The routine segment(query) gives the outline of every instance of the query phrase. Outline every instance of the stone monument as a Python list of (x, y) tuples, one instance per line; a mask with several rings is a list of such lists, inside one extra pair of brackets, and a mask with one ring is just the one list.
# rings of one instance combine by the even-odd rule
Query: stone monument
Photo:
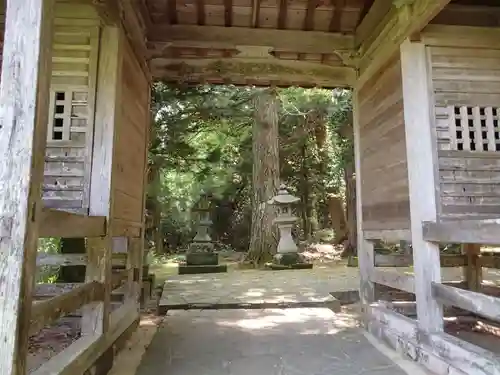
[(279, 234), (279, 242), (277, 248), (277, 254), (274, 254), (273, 261), (268, 267), (275, 270), (292, 269), (309, 269), (313, 267), (312, 263), (307, 263), (302, 255), (298, 251), (298, 247), (293, 239), (292, 232), (294, 226), (298, 219), (293, 213), (292, 206), (301, 200), (300, 198), (290, 195), (285, 185), (282, 184), (277, 195), (271, 199), (268, 203), (277, 206), (277, 216), (273, 222), (278, 226)]
[(196, 234), (188, 248), (186, 256), (186, 265), (179, 265), (179, 274), (210, 273), (223, 272), (227, 272), (227, 265), (219, 265), (218, 255), (214, 250), (214, 246), (209, 232), (212, 222), (210, 218), (211, 208), (211, 195), (202, 192), (199, 200), (193, 209), (198, 218), (197, 229)]

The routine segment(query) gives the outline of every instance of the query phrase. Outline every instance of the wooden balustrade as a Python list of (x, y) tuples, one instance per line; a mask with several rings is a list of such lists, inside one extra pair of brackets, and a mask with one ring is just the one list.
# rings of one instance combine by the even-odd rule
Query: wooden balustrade
[(29, 333), (31, 335), (35, 334), (45, 326), (87, 304), (98, 301), (102, 301), (104, 297), (104, 287), (102, 283), (93, 281), (93, 282), (83, 284), (73, 289), (58, 296), (42, 301), (33, 303), (31, 319)]
[[(403, 254), (375, 254), (375, 267), (408, 267), (413, 265), (413, 257), (410, 253), (409, 255)], [(441, 267), (447, 268), (448, 267), (461, 267), (467, 265), (467, 255), (441, 255), (440, 257)]]
[(500, 298), (495, 297), (471, 291), (437, 283), (432, 283), (432, 290), (433, 296), (445, 305), (458, 307), (489, 319), (496, 321), (500, 321)]

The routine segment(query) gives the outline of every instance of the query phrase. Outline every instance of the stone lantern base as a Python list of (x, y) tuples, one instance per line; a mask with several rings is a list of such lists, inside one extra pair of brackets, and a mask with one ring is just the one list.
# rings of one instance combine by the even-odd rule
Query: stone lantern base
[(212, 273), (227, 272), (227, 266), (219, 264), (218, 254), (213, 251), (213, 244), (209, 243), (193, 243), (189, 246), (189, 250), (186, 256), (186, 265), (179, 265), (178, 274), (187, 274)]
[(279, 270), (302, 269), (313, 269), (313, 263), (307, 263), (304, 258), (302, 254), (295, 252), (291, 252), (289, 253), (278, 253), (274, 255), (272, 263), (268, 264), (267, 268), (274, 270)]

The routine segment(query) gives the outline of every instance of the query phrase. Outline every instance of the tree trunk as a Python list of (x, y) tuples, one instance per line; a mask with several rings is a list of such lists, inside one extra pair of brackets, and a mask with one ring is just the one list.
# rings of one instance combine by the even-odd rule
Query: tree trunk
[[(57, 282), (70, 283), (78, 283), (85, 282), (85, 278), (86, 266), (82, 265), (74, 265), (70, 266), (60, 266)], [(61, 254), (86, 254), (85, 239), (83, 238), (61, 238)]]
[(249, 248), (245, 261), (252, 262), (255, 266), (262, 265), (271, 260), (277, 246), (276, 232), (272, 221), (275, 217), (275, 207), (266, 203), (278, 192), (279, 182), (279, 147), (278, 120), (279, 100), (274, 90), (265, 90), (254, 98), (255, 110), (255, 119), (253, 129), (253, 186), (251, 231)]
[(347, 235), (347, 230), (346, 221), (343, 204), (341, 199), (337, 196), (331, 196), (328, 201), (332, 228), (334, 232), (334, 243), (338, 244), (342, 243), (346, 239)]
[(356, 255), (357, 243), (357, 229), (356, 206), (356, 184), (354, 166), (352, 159), (345, 166), (344, 177), (345, 175), (346, 191), (346, 207), (347, 229), (347, 239), (344, 243), (344, 249), (343, 256)]

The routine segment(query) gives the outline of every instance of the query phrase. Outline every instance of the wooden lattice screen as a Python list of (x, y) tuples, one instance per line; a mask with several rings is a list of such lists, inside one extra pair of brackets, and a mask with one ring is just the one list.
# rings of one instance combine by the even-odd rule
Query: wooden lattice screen
[(448, 111), (450, 146), (450, 150), (477, 151), (500, 151), (500, 134), (499, 119), (500, 109), (493, 107), (461, 106), (449, 106)]
[(72, 141), (72, 133), (85, 133), (87, 130), (87, 101), (88, 96), (87, 92), (82, 92), (70, 90), (53, 90), (51, 94), (48, 141)]

